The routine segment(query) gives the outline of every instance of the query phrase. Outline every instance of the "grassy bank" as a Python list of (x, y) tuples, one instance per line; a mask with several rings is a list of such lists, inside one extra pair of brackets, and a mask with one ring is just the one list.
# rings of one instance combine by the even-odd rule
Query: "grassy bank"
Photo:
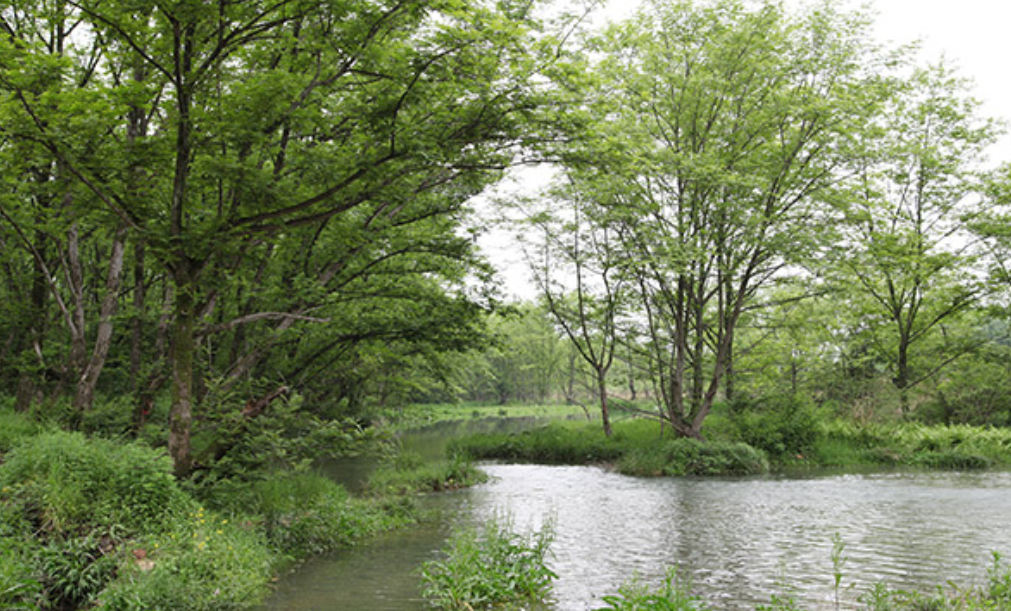
[(500, 405), (474, 404), (463, 403), (459, 404), (426, 404), (414, 405), (401, 409), (387, 410), (379, 412), (379, 417), (389, 423), (393, 428), (401, 430), (419, 427), (440, 422), (487, 419), (488, 418), (537, 418), (567, 420), (586, 420), (586, 413), (580, 406), (560, 404), (534, 405), (530, 404)]
[(597, 422), (563, 421), (521, 433), (474, 435), (453, 443), (452, 450), (476, 459), (492, 459), (553, 464), (612, 464), (621, 472), (632, 475), (744, 475), (791, 467), (834, 467), (838, 468), (903, 467), (942, 469), (974, 469), (1011, 467), (1011, 429), (962, 425), (927, 425), (911, 422), (901, 423), (857, 424), (791, 409), (786, 412), (717, 413), (704, 431), (707, 441), (674, 438), (668, 428), (664, 433), (656, 422), (630, 418), (614, 423), (614, 435), (605, 438)]
[(419, 517), (409, 492), (453, 487), (476, 481), (481, 474), (463, 459), (432, 466), (413, 461), (390, 461), (370, 485), (368, 494), (358, 499), (332, 480), (308, 471), (259, 473), (247, 479), (191, 489), (175, 479), (165, 453), (139, 443), (113, 441), (41, 427), (22, 415), (0, 411), (0, 609), (210, 610), (251, 607), (263, 599), (273, 578), (296, 561), (360, 542), (382, 532), (410, 524)]
[(633, 475), (746, 475), (766, 472), (769, 466), (764, 454), (745, 444), (737, 442), (702, 442), (692, 439), (678, 439), (661, 435), (656, 423), (643, 420), (627, 420), (614, 423), (614, 434), (606, 438), (595, 423), (555, 422), (541, 428), (517, 434), (487, 434), (468, 437), (452, 444), (451, 451), (476, 459), (497, 459), (555, 464), (580, 464), (603, 463), (614, 464), (620, 472)]

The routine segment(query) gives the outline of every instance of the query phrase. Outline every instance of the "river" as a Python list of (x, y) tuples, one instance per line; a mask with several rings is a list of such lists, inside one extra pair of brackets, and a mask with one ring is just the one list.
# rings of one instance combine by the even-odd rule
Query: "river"
[(634, 478), (595, 467), (492, 464), (482, 466), (493, 479), (472, 489), (429, 496), (424, 502), (440, 512), (441, 518), (416, 529), (393, 534), (358, 548), (313, 560), (283, 580), (265, 608), (271, 611), (419, 611), (425, 608), (419, 592), (418, 565), (436, 556), (452, 529), (507, 515), (520, 531), (552, 523), (555, 533), (552, 567), (557, 574), (550, 610), (583, 611), (590, 609), (635, 575), (648, 585), (657, 583), (668, 566), (676, 565), (693, 581), (693, 589), (712, 609), (754, 609), (775, 594), (795, 596), (808, 609), (834, 609), (832, 538), (836, 532), (845, 544), (842, 593), (845, 608), (858, 608), (857, 597), (879, 580), (894, 588), (928, 590), (951, 579), (962, 585), (982, 584), (992, 551), (1011, 551), (1011, 474), (1003, 472), (901, 472), (837, 475), (745, 478)]

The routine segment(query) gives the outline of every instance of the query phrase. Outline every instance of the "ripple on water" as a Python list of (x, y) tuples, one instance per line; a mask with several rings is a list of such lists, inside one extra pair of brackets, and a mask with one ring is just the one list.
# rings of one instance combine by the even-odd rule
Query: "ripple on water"
[(270, 609), (377, 609), (421, 611), (416, 567), (438, 551), (452, 527), (508, 514), (519, 529), (538, 528), (551, 521), (556, 532), (553, 567), (558, 574), (553, 608), (559, 611), (586, 611), (636, 574), (648, 584), (657, 584), (668, 566), (677, 565), (694, 581), (694, 588), (715, 610), (751, 609), (788, 589), (810, 609), (833, 608), (832, 534), (839, 533), (845, 543), (844, 586), (856, 584), (843, 593), (848, 607), (856, 608), (856, 596), (880, 580), (896, 588), (928, 590), (951, 579), (966, 585), (983, 577), (991, 550), (1011, 551), (1011, 531), (1005, 528), (1007, 508), (1011, 506), (1011, 473), (893, 473), (793, 478), (708, 479), (704, 478), (632, 478), (590, 466), (485, 465), (492, 479), (488, 484), (433, 500), (444, 507), (447, 519), (440, 527), (402, 535), (310, 564), (282, 585)]

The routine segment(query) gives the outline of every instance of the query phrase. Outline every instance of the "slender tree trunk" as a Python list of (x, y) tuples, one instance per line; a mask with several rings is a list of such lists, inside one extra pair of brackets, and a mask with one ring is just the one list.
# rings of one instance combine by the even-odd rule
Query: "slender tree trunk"
[(910, 377), (909, 375), (908, 354), (909, 345), (906, 337), (900, 337), (897, 362), (896, 376), (893, 381), (895, 387), (898, 389), (900, 397), (900, 406), (903, 416), (908, 415), (909, 410), (908, 399), (908, 389)]
[(603, 428), (606, 437), (610, 437), (612, 433), (612, 429), (610, 420), (608, 394), (606, 382), (606, 369), (597, 368), (597, 380), (599, 399), (601, 411)]
[(134, 279), (133, 308), (134, 308), (131, 332), (130, 351), (130, 374), (135, 395), (140, 391), (142, 384), (140, 379), (143, 351), (144, 311), (146, 306), (145, 247), (143, 240), (139, 238), (134, 247), (134, 258), (133, 275)]
[(114, 237), (110, 255), (104, 296), (100, 307), (99, 322), (91, 357), (85, 366), (78, 381), (73, 406), (80, 411), (89, 410), (93, 403), (95, 390), (100, 376), (106, 362), (111, 343), (113, 330), (113, 318), (118, 308), (119, 294), (124, 266), (124, 257), (127, 229), (125, 226), (118, 229)]

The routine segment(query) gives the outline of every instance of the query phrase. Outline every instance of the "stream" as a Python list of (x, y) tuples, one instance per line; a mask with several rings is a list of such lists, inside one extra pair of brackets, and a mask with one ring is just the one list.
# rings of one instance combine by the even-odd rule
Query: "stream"
[(377, 542), (312, 560), (284, 579), (264, 608), (269, 611), (423, 611), (418, 566), (435, 557), (454, 529), (505, 516), (522, 532), (551, 523), (555, 533), (551, 566), (557, 575), (549, 610), (582, 611), (600, 606), (603, 595), (613, 594), (621, 584), (636, 576), (646, 585), (657, 585), (667, 567), (675, 565), (692, 580), (692, 589), (713, 609), (742, 610), (769, 603), (773, 594), (794, 596), (807, 609), (835, 609), (833, 536), (837, 532), (845, 546), (841, 595), (843, 608), (859, 608), (857, 597), (879, 581), (893, 588), (927, 591), (950, 580), (963, 586), (983, 584), (993, 551), (1011, 551), (1011, 472), (901, 472), (736, 478), (636, 478), (613, 473), (598, 467), (485, 464), (492, 481), (472, 489), (426, 496), (422, 502), (441, 517), (420, 527), (382, 537)]

